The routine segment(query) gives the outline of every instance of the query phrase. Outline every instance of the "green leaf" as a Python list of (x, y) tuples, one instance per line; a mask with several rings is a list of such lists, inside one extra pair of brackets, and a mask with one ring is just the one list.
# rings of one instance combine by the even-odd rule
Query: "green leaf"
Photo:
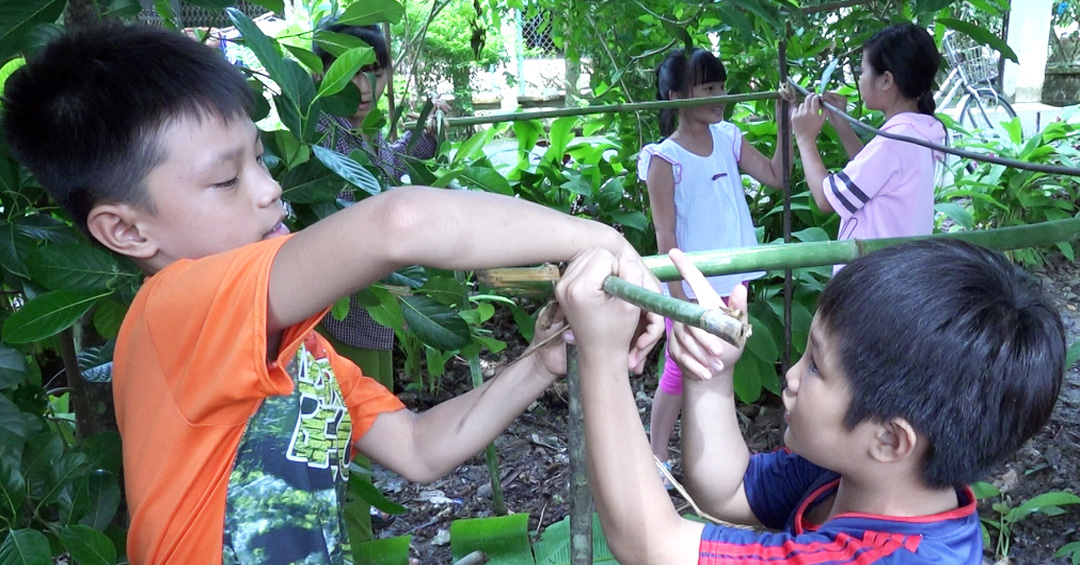
[(404, 324), (404, 318), (398, 298), (385, 289), (377, 286), (371, 286), (358, 293), (357, 297), (361, 305), (363, 305), (373, 320), (382, 325), (396, 329), (401, 329)]
[(109, 289), (113, 280), (120, 276), (134, 277), (134, 274), (122, 273), (116, 260), (105, 251), (84, 245), (48, 245), (34, 250), (27, 259), (26, 263), (32, 278), (48, 290), (103, 291)]
[[(370, 48), (367, 43), (355, 36), (349, 34), (329, 31), (325, 30), (317, 30), (314, 35), (314, 43), (322, 48), (335, 57), (340, 57), (346, 52), (357, 49)], [(323, 69), (318, 70), (321, 73)]]
[(410, 565), (410, 556), (411, 534), (389, 538), (379, 539), (353, 544), (353, 548), (356, 565)]
[[(18, 57), (11, 60), (4, 64), (0, 69), (0, 95), (3, 91), (3, 87), (6, 83), (7, 80), (14, 71), (25, 65), (25, 59), (22, 57)], [(4, 187), (9, 190), (13, 188), (9, 185)]]
[(573, 129), (576, 125), (578, 121), (577, 117), (570, 116), (558, 118), (552, 123), (549, 136), (550, 144), (542, 158), (548, 162), (561, 164), (567, 147), (574, 137)]
[(46, 490), (42, 498), (43, 502), (50, 503), (57, 499), (62, 489), (73, 481), (88, 474), (88, 457), (84, 454), (73, 450), (63, 454), (48, 471), (46, 483)]
[(247, 15), (233, 7), (225, 8), (226, 14), (243, 37), (244, 43), (256, 56), (271, 78), (281, 89), (283, 95), (295, 104), (299, 105), (301, 98), (301, 88), (294, 75), (287, 70), (286, 62), (280, 53), (277, 42), (265, 35)]
[(48, 540), (40, 531), (29, 529), (11, 530), (0, 547), (0, 563), (7, 565), (52, 565), (51, 554)]
[(0, 390), (12, 387), (22, 383), (25, 379), (28, 371), (25, 354), (5, 344), (0, 343)]
[(1001, 53), (1006, 58), (1018, 64), (1018, 59), (1016, 54), (1006, 42), (984, 27), (980, 27), (975, 24), (952, 18), (938, 18), (937, 22), (945, 25), (950, 28), (963, 33), (967, 35), (979, 43), (987, 45)]
[(27, 492), (25, 480), (22, 475), (18, 458), (6, 450), (4, 456), (0, 458), (0, 523), (13, 524), (19, 516), (19, 511), (26, 497)]
[(81, 524), (100, 531), (110, 524), (118, 511), (121, 499), (120, 485), (116, 476), (106, 472), (96, 472), (87, 477), (90, 504), (88, 511), (80, 520)]
[(115, 299), (110, 298), (98, 302), (94, 310), (92, 321), (95, 329), (103, 337), (107, 339), (115, 339), (117, 336), (127, 311), (127, 306)]
[(38, 295), (9, 317), (3, 324), (4, 339), (10, 343), (27, 343), (41, 340), (54, 335), (70, 327), (98, 301), (112, 294), (111, 291), (99, 292), (57, 290)]
[(473, 135), (467, 140), (461, 143), (458, 147), (452, 160), (452, 165), (459, 165), (484, 155), (483, 149), (486, 144), (490, 142), (496, 132), (495, 128), (491, 128), (479, 132)]
[(984, 500), (1001, 495), (1000, 491), (993, 485), (984, 481), (978, 481), (970, 485), (975, 495), (978, 500)]
[(453, 560), (458, 561), (474, 551), (482, 551), (493, 563), (532, 563), (532, 550), (528, 529), (529, 515), (525, 513), (496, 517), (454, 520), (450, 528), (451, 550)]
[(80, 565), (115, 565), (117, 557), (117, 552), (111, 540), (104, 534), (87, 526), (79, 525), (72, 525), (64, 528), (60, 534), (60, 538), (65, 548)]
[(325, 70), (321, 58), (310, 50), (285, 43), (280, 44), (286, 49), (309, 71), (313, 74), (322, 74)]
[(972, 214), (968, 209), (954, 202), (941, 202), (934, 205), (935, 211), (943, 214), (963, 229), (968, 230), (973, 229), (974, 221)]
[(22, 412), (6, 395), (0, 395), (0, 431), (4, 432), (0, 436), (0, 447), (4, 447), (4, 453), (19, 449), (25, 444), (30, 432), (27, 426), (27, 421)]
[[(328, 168), (320, 159), (309, 161), (287, 172), (282, 178), (280, 182), (282, 189), (282, 198), (288, 202), (306, 204), (328, 201), (334, 201), (344, 187), (341, 177)], [(319, 156), (319, 146), (313, 146), (316, 156)]]
[(349, 6), (339, 18), (338, 23), (359, 26), (385, 22), (396, 23), (401, 19), (405, 11), (403, 6), (395, 0), (382, 0), (378, 2), (369, 1), (365, 2), (355, 2)]
[(67, 3), (66, 0), (22, 0), (0, 2), (0, 60), (6, 59), (17, 52), (23, 47), (25, 39), (34, 27), (40, 24), (54, 23), (61, 15)]
[(338, 176), (371, 196), (382, 192), (382, 188), (378, 181), (372, 173), (352, 159), (333, 150), (321, 146), (315, 145), (312, 150), (317, 159)]
[(463, 284), (450, 275), (444, 274), (432, 276), (419, 288), (419, 293), (427, 296), (448, 307), (456, 307), (461, 308), (467, 305), (468, 301), (468, 288)]
[(0, 222), (0, 265), (5, 270), (17, 276), (25, 278), (29, 278), (29, 273), (24, 262), (19, 253), (16, 244), (16, 238), (22, 240), (26, 238), (19, 232), (14, 224), (6, 222)]
[(319, 87), (317, 97), (331, 96), (341, 91), (353, 79), (363, 66), (376, 62), (373, 48), (366, 47), (349, 50), (334, 60), (324, 77)]
[(471, 341), (467, 322), (456, 312), (430, 298), (423, 296), (408, 296), (401, 299), (403, 316), (409, 330), (415, 334), (423, 343), (437, 349), (446, 350), (454, 350), (462, 348)]
[(755, 402), (760, 398), (763, 385), (767, 379), (775, 379), (775, 371), (771, 364), (766, 365), (760, 358), (752, 355), (748, 356), (744, 355), (735, 366), (733, 378), (734, 391), (741, 402), (749, 404)]
[(385, 497), (381, 491), (373, 485), (370, 479), (370, 471), (353, 462), (350, 466), (350, 476), (355, 474), (368, 475), (368, 477), (358, 477), (362, 480), (349, 480), (348, 489), (351, 494), (388, 514), (399, 515), (407, 513), (407, 508)]
[(446, 174), (438, 178), (431, 186), (442, 187), (448, 186), (451, 180), (458, 179), (464, 186), (513, 197), (514, 193), (507, 179), (492, 168), (480, 166), (472, 166)]
[[(562, 565), (571, 562), (570, 557), (569, 517), (568, 517), (547, 527), (541, 536), (540, 540), (535, 543), (533, 549), (537, 565)], [(593, 513), (593, 563), (614, 563), (614, 559), (607, 545), (600, 523), (598, 515)]]

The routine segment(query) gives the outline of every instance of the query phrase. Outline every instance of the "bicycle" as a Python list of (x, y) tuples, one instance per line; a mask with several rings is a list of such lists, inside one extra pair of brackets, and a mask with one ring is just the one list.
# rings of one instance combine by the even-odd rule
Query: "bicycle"
[(956, 105), (960, 108), (957, 120), (962, 127), (980, 130), (991, 130), (1000, 128), (1001, 123), (1017, 116), (1016, 112), (1003, 95), (995, 89), (992, 82), (997, 76), (997, 58), (989, 47), (976, 43), (964, 34), (949, 30), (944, 36), (942, 44), (946, 59), (951, 68), (945, 80), (935, 95), (935, 101), (940, 111), (950, 107), (955, 97), (962, 93)]

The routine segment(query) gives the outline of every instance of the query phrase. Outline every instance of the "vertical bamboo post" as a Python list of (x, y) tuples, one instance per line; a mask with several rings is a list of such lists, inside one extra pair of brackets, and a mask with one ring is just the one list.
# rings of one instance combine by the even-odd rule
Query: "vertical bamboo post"
[(591, 491), (588, 483), (583, 411), (578, 360), (575, 346), (567, 345), (567, 376), (569, 403), (568, 428), (568, 447), (571, 474), (570, 491), (570, 549), (571, 565), (592, 565), (592, 502)]
[[(782, 115), (778, 117), (783, 142), (778, 150), (782, 151), (783, 176), (782, 180), (783, 202), (783, 234), (785, 243), (792, 243), (791, 177), (791, 169), (790, 165), (793, 157), (789, 141), (791, 137), (790, 104), (787, 100), (781, 99), (780, 107)], [(790, 361), (792, 345), (792, 309), (793, 287), (792, 269), (784, 269), (784, 313), (783, 317), (784, 331), (784, 342), (781, 359), (781, 377), (786, 373), (790, 365)], [(778, 51), (780, 85), (787, 84), (788, 79), (786, 55), (787, 39), (790, 29), (789, 23), (785, 30), (785, 35), (780, 41)]]
[[(497, 456), (494, 441), (485, 448), (485, 456), (492, 486), (493, 505), (494, 513), (499, 516), (505, 516), (508, 512), (505, 502), (499, 472)], [(482, 371), (481, 371), (479, 355), (477, 354), (469, 357), (468, 362), (473, 388), (479, 388), (483, 383)]]

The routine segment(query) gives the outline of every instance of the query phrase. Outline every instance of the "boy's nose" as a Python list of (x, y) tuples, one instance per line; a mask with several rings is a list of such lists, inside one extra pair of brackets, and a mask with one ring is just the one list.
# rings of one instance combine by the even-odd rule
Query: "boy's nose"
[(282, 194), (282, 190), (276, 179), (275, 181), (268, 171), (263, 171), (263, 178), (259, 179), (259, 184), (256, 195), (257, 203), (260, 207), (266, 207), (280, 200)]
[(790, 391), (791, 394), (797, 394), (799, 384), (798, 371), (800, 363), (797, 363), (789, 368), (785, 375), (785, 388)]

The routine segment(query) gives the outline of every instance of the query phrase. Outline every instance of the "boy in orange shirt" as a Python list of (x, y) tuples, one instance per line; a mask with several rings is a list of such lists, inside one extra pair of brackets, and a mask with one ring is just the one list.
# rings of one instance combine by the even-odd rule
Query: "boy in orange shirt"
[[(351, 450), (356, 449), (410, 480), (429, 481), (445, 474), (486, 445), (566, 370), (562, 347), (551, 347), (508, 366), (497, 379), (421, 414), (411, 413), (391, 393), (339, 356), (313, 329), (330, 305), (406, 265), (423, 264), (445, 269), (466, 269), (567, 260), (586, 247), (601, 246), (616, 254), (626, 272), (646, 272), (635, 250), (611, 228), (511, 198), (482, 193), (404, 187), (364, 200), (292, 236), (286, 227), (281, 189), (265, 168), (259, 132), (247, 114), (254, 101), (242, 74), (214, 51), (177, 33), (142, 27), (107, 27), (60, 36), (7, 80), (3, 103), (5, 133), (16, 154), (79, 226), (105, 247), (136, 262), (149, 276), (125, 317), (114, 355), (114, 392), (118, 424), (124, 443), (125, 485), (131, 517), (127, 551), (131, 563), (347, 563), (351, 557), (341, 515)], [(630, 357), (637, 370), (663, 326), (655, 317)]]

